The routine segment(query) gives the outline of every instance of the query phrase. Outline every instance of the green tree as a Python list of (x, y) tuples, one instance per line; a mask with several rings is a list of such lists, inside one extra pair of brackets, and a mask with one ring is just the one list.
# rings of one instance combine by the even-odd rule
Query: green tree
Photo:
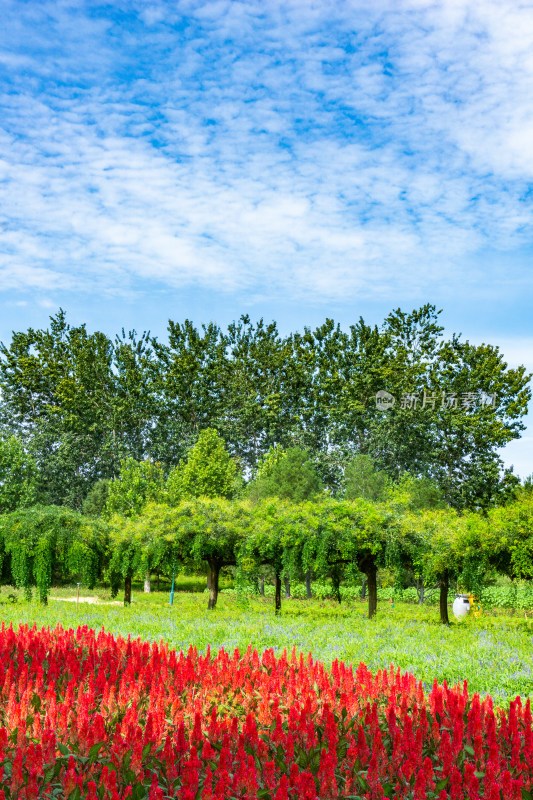
[(487, 515), (485, 529), (483, 535), (471, 536), (468, 543), (472, 552), (478, 552), (478, 559), (495, 568), (499, 572), (514, 580), (518, 579), (527, 580), (533, 579), (533, 493), (523, 493), (513, 502), (505, 506), (491, 509)]
[(179, 527), (176, 510), (162, 503), (147, 502), (137, 516), (125, 517), (117, 513), (112, 515), (109, 521), (111, 558), (109, 565), (109, 575), (113, 597), (117, 594), (122, 580), (124, 584), (124, 605), (130, 605), (132, 598), (132, 579), (139, 573), (145, 576), (145, 591), (147, 591), (146, 583), (152, 571), (156, 570), (167, 574), (172, 574), (172, 569), (176, 567), (179, 561), (177, 543), (179, 536)]
[(284, 573), (290, 578), (290, 568), (286, 560), (286, 552), (289, 541), (294, 548), (300, 544), (297, 506), (285, 500), (266, 499), (251, 505), (252, 523), (240, 549), (238, 561), (239, 573), (249, 579), (257, 579), (261, 567), (270, 566), (274, 573), (275, 590), (274, 601), (276, 615), (281, 612), (281, 593), (282, 577)]
[(412, 511), (443, 508), (447, 507), (443, 491), (439, 486), (435, 480), (425, 476), (415, 476), (405, 472), (401, 477), (398, 483), (390, 485), (388, 495), (386, 499), (394, 505)]
[(155, 342), (154, 346), (157, 363), (157, 389), (160, 405), (159, 439), (163, 450), (172, 450), (172, 464), (177, 464), (184, 456), (183, 446), (187, 447), (198, 438), (200, 431), (214, 425), (218, 427), (223, 415), (223, 392), (226, 369), (226, 344), (220, 328), (213, 323), (204, 325), (200, 332), (189, 319), (182, 324), (168, 320), (168, 344)]
[(334, 589), (340, 603), (340, 584), (343, 574), (346, 569), (353, 574), (358, 571), (365, 575), (368, 585), (368, 615), (371, 619), (377, 611), (377, 572), (379, 567), (385, 565), (388, 540), (396, 534), (394, 519), (387, 510), (362, 498), (352, 501), (327, 500), (315, 506), (318, 519), (316, 527), (316, 548), (314, 568), (317, 574), (331, 577)]
[(8, 513), (22, 507), (31, 505), (35, 502), (37, 493), (37, 469), (34, 459), (26, 452), (22, 443), (15, 436), (0, 439), (0, 514)]
[[(497, 347), (486, 345), (475, 346), (454, 336), (440, 347), (438, 357), (429, 370), (427, 380), (428, 392), (441, 398), (445, 396), (451, 399), (450, 408), (441, 406), (435, 414), (431, 408), (427, 416), (428, 436), (434, 441), (434, 455), (428, 470), (442, 489), (447, 502), (455, 508), (479, 509), (483, 510), (511, 499), (519, 482), (510, 469), (505, 471), (498, 449), (519, 436), (525, 425), (520, 419), (526, 414), (531, 394), (529, 386), (530, 376), (523, 367), (509, 369)], [(493, 401), (494, 405), (481, 403), (480, 392)]]
[(180, 522), (183, 533), (180, 538), (182, 561), (188, 560), (194, 566), (202, 566), (207, 569), (207, 586), (209, 591), (208, 610), (212, 610), (216, 607), (219, 591), (219, 579), (221, 568), (229, 566), (237, 566), (240, 549), (249, 530), (249, 510), (246, 503), (230, 502), (220, 497), (210, 499), (206, 496), (183, 502), (180, 507)]
[(149, 439), (148, 432), (152, 430), (153, 394), (148, 374), (150, 364), (153, 360), (147, 334), (137, 341), (134, 332), (114, 343), (101, 332), (89, 334), (84, 324), (73, 328), (67, 323), (64, 311), (60, 310), (50, 321), (49, 329), (14, 333), (10, 346), (0, 344), (0, 382), (5, 416), (9, 418), (8, 427), (21, 438), (37, 463), (39, 475), (39, 496), (48, 503), (66, 504), (79, 509), (91, 487), (98, 479), (117, 475), (121, 458), (129, 455), (142, 458)]
[(166, 498), (165, 477), (161, 464), (148, 461), (137, 461), (131, 457), (121, 461), (120, 473), (118, 477), (108, 483), (107, 490), (106, 511), (111, 514), (118, 513), (124, 516), (136, 516), (141, 512), (145, 504), (151, 501), (164, 502)]
[[(277, 444), (285, 450), (296, 446), (308, 452), (325, 486), (334, 494), (342, 489), (343, 467), (354, 454), (369, 457), (377, 470), (397, 482), (405, 472), (436, 481), (447, 503), (458, 509), (486, 509), (513, 498), (518, 478), (504, 468), (498, 450), (520, 434), (531, 393), (525, 368), (509, 369), (496, 346), (475, 346), (455, 335), (445, 340), (436, 307), (427, 304), (408, 313), (395, 309), (380, 326), (370, 326), (362, 318), (345, 332), (330, 318), (317, 328), (281, 337), (274, 322), (253, 324), (246, 315), (224, 332), (212, 322), (198, 330), (190, 321), (169, 324), (168, 344), (161, 344), (147, 334), (124, 333), (113, 340), (101, 333), (88, 333), (84, 325), (70, 327), (62, 310), (51, 319), (49, 329), (14, 333), (10, 345), (0, 345), (0, 430), (17, 435), (37, 463), (40, 499), (80, 508), (91, 487), (100, 479), (117, 477), (122, 459), (161, 461), (166, 472), (184, 460), (186, 452), (206, 428), (216, 428), (247, 473), (254, 474), (261, 457)], [(386, 413), (376, 406), (376, 391), (388, 390), (397, 401)], [(479, 402), (479, 397), (495, 399), (493, 403)]]
[(186, 462), (180, 464), (170, 472), (167, 483), (168, 492), (172, 502), (177, 503), (182, 499), (198, 497), (218, 497), (229, 498), (236, 495), (241, 487), (242, 479), (239, 468), (235, 460), (227, 450), (223, 441), (215, 429), (207, 428), (201, 432), (195, 445), (189, 450)]
[(10, 557), (12, 577), (15, 584), (25, 589), (27, 597), (31, 598), (32, 587), (37, 587), (40, 600), (46, 604), (53, 576), (61, 580), (80, 580), (92, 588), (102, 574), (107, 558), (107, 527), (97, 520), (92, 520), (67, 508), (54, 506), (35, 506), (0, 516), (0, 539), (5, 553)]
[(109, 490), (110, 480), (105, 478), (97, 481), (90, 490), (82, 505), (82, 513), (88, 516), (96, 517), (100, 517), (105, 514)]
[(439, 588), (439, 607), (440, 619), (443, 624), (449, 625), (448, 606), (448, 596), (450, 581), (459, 577), (463, 573), (465, 553), (463, 528), (465, 524), (465, 518), (460, 516), (452, 508), (424, 510), (405, 515), (402, 521), (405, 533), (405, 540), (410, 548), (410, 555), (414, 572), (422, 576), (426, 584), (437, 584)]
[(271, 450), (259, 465), (257, 476), (247, 487), (247, 492), (250, 497), (255, 500), (268, 497), (278, 497), (298, 503), (317, 496), (323, 491), (323, 485), (310, 454), (298, 447), (292, 447), (283, 452), (278, 449)]
[[(296, 504), (300, 504), (307, 500), (317, 497), (323, 492), (323, 484), (316, 467), (309, 453), (298, 447), (291, 447), (285, 451), (280, 445), (270, 448), (260, 461), (255, 478), (247, 485), (247, 495), (254, 501), (270, 497), (276, 497), (288, 500)], [(311, 569), (306, 569), (304, 575), (308, 599), (312, 596), (311, 582), (313, 577)], [(290, 576), (286, 571), (284, 576), (286, 597), (290, 597)], [(276, 573), (275, 581), (279, 580), (280, 576)], [(294, 577), (302, 578), (302, 574), (298, 574)]]
[(361, 498), (377, 502), (385, 500), (387, 496), (387, 492), (391, 482), (386, 473), (376, 470), (371, 457), (363, 454), (356, 454), (348, 463), (345, 470), (343, 482), (344, 490), (344, 499), (349, 500)]
[(533, 494), (533, 474), (528, 475), (523, 481), (522, 486), (522, 492), (526, 494)]
[[(107, 514), (118, 514), (124, 517), (135, 517), (142, 513), (144, 506), (150, 502), (164, 502), (167, 498), (165, 475), (160, 463), (154, 463), (148, 460), (139, 462), (132, 458), (128, 458), (122, 461), (119, 476), (107, 484), (107, 496), (105, 510)], [(149, 567), (144, 576), (144, 591), (148, 594), (151, 590), (151, 576)]]
[(254, 326), (248, 315), (243, 315), (237, 323), (231, 323), (223, 337), (226, 348), (225, 371), (221, 376), (223, 387), (223, 408), (219, 430), (233, 453), (237, 455), (244, 467), (253, 472), (263, 454), (276, 443), (288, 445), (299, 393), (295, 384), (290, 340), (281, 338), (276, 323), (265, 324), (261, 318)]
[(330, 489), (336, 493), (342, 483), (342, 467), (353, 453), (370, 455), (377, 468), (384, 471), (395, 481), (405, 469), (418, 472), (431, 456), (431, 443), (427, 440), (425, 421), (410, 418), (398, 413), (384, 415), (376, 406), (375, 398), (378, 390), (385, 389), (399, 397), (419, 382), (437, 346), (438, 337), (442, 329), (437, 323), (434, 307), (428, 305), (407, 315), (400, 311), (388, 318), (382, 327), (367, 325), (362, 318), (345, 333), (331, 318), (314, 331), (306, 328), (303, 335), (295, 334), (292, 339), (295, 359), (301, 379), (299, 427), (302, 445), (308, 448), (320, 462), (323, 478)]

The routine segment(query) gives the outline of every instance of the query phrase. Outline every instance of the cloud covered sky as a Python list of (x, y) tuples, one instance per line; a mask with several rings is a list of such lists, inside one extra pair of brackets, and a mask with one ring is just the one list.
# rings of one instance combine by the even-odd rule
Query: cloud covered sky
[[(360, 316), (377, 323), (395, 306), (408, 310), (429, 301), (444, 309), (443, 322), (473, 340), (501, 344), (506, 355), (533, 368), (531, 317), (533, 236), (533, 3), (516, 0), (336, 0), (179, 0), (172, 2), (121, 0), (107, 4), (82, 0), (3, 0), (0, 54), (0, 339), (9, 340), (11, 330), (46, 324), (47, 315), (62, 305), (76, 321), (113, 333), (124, 324), (163, 333), (167, 318), (226, 322), (244, 313), (280, 320), (285, 331), (324, 320), (326, 314), (349, 324)], [(518, 472), (533, 472), (532, 438), (513, 444)]]

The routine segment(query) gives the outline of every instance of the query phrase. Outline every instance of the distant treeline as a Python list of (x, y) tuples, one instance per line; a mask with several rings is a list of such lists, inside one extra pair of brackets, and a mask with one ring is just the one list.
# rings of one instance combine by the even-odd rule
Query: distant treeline
[[(225, 443), (244, 481), (252, 479), (262, 458), (273, 448), (300, 448), (312, 459), (324, 488), (334, 495), (342, 495), (345, 471), (355, 455), (366, 455), (379, 473), (396, 482), (405, 474), (432, 479), (453, 508), (485, 509), (508, 499), (518, 479), (504, 469), (497, 450), (520, 435), (531, 394), (525, 368), (509, 369), (496, 345), (475, 346), (455, 335), (445, 339), (435, 306), (427, 305), (408, 314), (395, 309), (380, 326), (368, 326), (362, 318), (344, 331), (329, 318), (319, 327), (281, 336), (275, 323), (252, 322), (246, 314), (223, 330), (212, 322), (199, 328), (189, 321), (168, 323), (168, 342), (159, 342), (147, 333), (123, 332), (114, 338), (69, 325), (62, 309), (50, 319), (50, 328), (13, 333), (11, 342), (0, 345), (0, 423), (3, 441), (0, 456), (0, 512), (33, 502), (81, 508), (98, 481), (118, 477), (125, 458), (160, 464), (165, 476), (179, 464), (204, 429), (215, 428)], [(18, 479), (22, 486), (30, 473), (34, 474), (31, 492), (5, 498)], [(376, 403), (377, 392), (387, 392), (385, 404)]]

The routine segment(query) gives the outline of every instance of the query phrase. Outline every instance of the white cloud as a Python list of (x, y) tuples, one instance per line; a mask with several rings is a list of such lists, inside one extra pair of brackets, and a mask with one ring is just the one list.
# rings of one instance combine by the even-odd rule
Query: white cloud
[(274, 296), (292, 295), (323, 301), (366, 295), (430, 293), (435, 285), (475, 287), (481, 273), (464, 265), (481, 247), (517, 248), (531, 239), (533, 215), (526, 197), (533, 173), (531, 93), (533, 10), (512, 0), (468, 2), (341, 2), (334, 7), (323, 2), (186, 2), (175, 5), (122, 2), (116, 9), (128, 18), (91, 12), (88, 3), (45, 3), (39, 6), (6, 2), (7, 42), (2, 57), (12, 77), (1, 98), (4, 107), (0, 195), (2, 250), (0, 277), (4, 288), (77, 288), (84, 292), (128, 292), (148, 281), (175, 288), (193, 285)]

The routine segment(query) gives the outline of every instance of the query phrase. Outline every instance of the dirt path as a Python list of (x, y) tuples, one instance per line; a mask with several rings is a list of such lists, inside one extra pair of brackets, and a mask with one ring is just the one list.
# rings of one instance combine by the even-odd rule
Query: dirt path
[(96, 597), (92, 596), (80, 596), (79, 598), (73, 597), (63, 598), (65, 597), (49, 597), (50, 600), (53, 600), (69, 602), (74, 602), (94, 604), (103, 605), (124, 605), (119, 601), (108, 601), (110, 602), (103, 601)]

